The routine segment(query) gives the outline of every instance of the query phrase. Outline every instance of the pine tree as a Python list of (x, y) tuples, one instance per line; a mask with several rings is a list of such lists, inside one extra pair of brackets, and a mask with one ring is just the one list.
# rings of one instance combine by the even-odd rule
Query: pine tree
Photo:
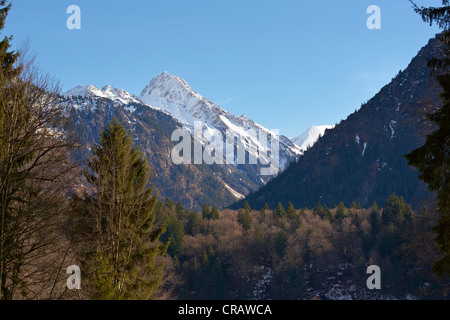
[(434, 57), (429, 61), (429, 65), (435, 73), (437, 80), (443, 89), (441, 96), (443, 103), (440, 109), (429, 115), (428, 118), (435, 127), (435, 130), (427, 136), (426, 144), (406, 155), (409, 165), (417, 167), (420, 173), (419, 178), (423, 181), (428, 184), (429, 189), (437, 192), (438, 204), (438, 208), (441, 215), (440, 219), (433, 230), (437, 233), (436, 241), (443, 256), (433, 267), (433, 271), (439, 275), (450, 274), (450, 158), (450, 74), (448, 69), (450, 66), (450, 8), (448, 0), (442, 0), (442, 7), (418, 7), (414, 2), (410, 0), (413, 5), (416, 12), (420, 14), (423, 20), (431, 25), (436, 24), (443, 30), (439, 37), (441, 41), (445, 46), (445, 53), (443, 58), (438, 58)]
[(261, 208), (260, 215), (263, 218), (265, 218), (266, 214), (270, 209), (267, 203), (266, 202), (264, 206), (262, 210)]
[(278, 233), (275, 240), (275, 249), (277, 253), (280, 257), (283, 257), (286, 249), (287, 248), (288, 238), (287, 233), (283, 230), (282, 230), (278, 232)]
[(170, 243), (167, 251), (170, 256), (174, 257), (180, 254), (183, 243), (184, 235), (185, 234), (184, 230), (184, 226), (182, 222), (178, 217), (177, 212), (170, 212), (165, 223), (166, 227), (166, 232), (162, 235), (161, 239), (164, 243), (166, 241)]
[(185, 217), (185, 210), (181, 202), (179, 200), (176, 205), (176, 210), (175, 208), (177, 216), (180, 219), (184, 219)]
[(252, 223), (252, 219), (251, 215), (248, 210), (243, 209), (239, 209), (238, 216), (237, 214), (237, 219), (238, 223), (242, 226), (243, 229), (246, 233), (249, 229), (250, 230)]
[(313, 210), (313, 214), (318, 215), (320, 217), (322, 217), (323, 213), (323, 208), (319, 200), (316, 206), (315, 206)]
[(328, 205), (324, 205), (323, 208), (323, 214), (322, 219), (326, 218), (330, 220), (332, 219), (332, 214), (330, 210), (327, 206)]
[(281, 202), (279, 202), (277, 207), (274, 211), (273, 213), (275, 217), (277, 217), (282, 218), (286, 216), (286, 212), (284, 207), (283, 206)]
[(189, 211), (186, 226), (186, 233), (192, 236), (194, 236), (200, 232), (201, 230), (202, 225), (202, 221), (198, 213), (194, 211)]
[[(12, 36), (5, 37), (0, 43), (0, 54), (1, 76), (1, 88), (4, 89), (6, 84), (7, 84), (18, 76), (22, 70), (23, 66), (16, 66), (16, 61), (17, 63), (19, 57), (19, 53), (12, 50), (10, 50), (12, 38)], [(4, 30), (7, 15), (8, 15), (12, 5), (5, 0), (0, 0), (0, 30)]]
[(397, 223), (403, 221), (405, 216), (408, 212), (408, 207), (406, 203), (402, 197), (400, 198), (394, 193), (387, 199), (386, 203), (385, 208), (382, 213), (381, 220), (384, 225), (389, 225), (392, 223)]
[(219, 218), (219, 212), (216, 206), (217, 205), (213, 205), (212, 209), (211, 210), (211, 219), (214, 220), (218, 220)]
[(207, 203), (205, 201), (202, 211), (202, 219), (205, 220), (210, 220), (211, 218), (211, 211)]
[(419, 7), (413, 0), (409, 0), (413, 6), (416, 13), (420, 14), (424, 22), (429, 23), (431, 27), (434, 24), (438, 25), (441, 29), (448, 30), (450, 23), (450, 8), (448, 0), (442, 0), (442, 5), (444, 6), (438, 7)]
[(336, 221), (341, 222), (345, 217), (345, 206), (343, 202), (340, 202), (338, 206), (336, 206), (336, 210), (335, 219)]
[(287, 211), (287, 217), (290, 219), (296, 219), (298, 216), (295, 208), (292, 202), (290, 201), (289, 200)]
[(133, 139), (122, 124), (115, 119), (102, 131), (100, 138), (100, 145), (95, 146), (92, 157), (88, 162), (89, 169), (85, 175), (93, 191), (85, 194), (81, 206), (83, 217), (91, 228), (88, 233), (89, 250), (85, 258), (85, 265), (88, 269), (86, 274), (91, 291), (91, 297), (95, 299), (156, 299), (164, 272), (164, 265), (160, 258), (165, 254), (169, 243), (162, 244), (158, 241), (165, 228), (154, 226), (155, 218), (155, 207), (157, 200), (158, 194), (153, 194), (153, 188), (149, 187), (150, 169), (146, 159), (137, 147), (133, 147)]
[(248, 202), (246, 201), (245, 200), (244, 207), (243, 206), (244, 210), (248, 211), (249, 212), (253, 211), (252, 210)]
[(305, 208), (301, 208), (299, 214), (300, 217), (304, 217), (306, 213), (306, 211), (309, 209)]
[(314, 214), (319, 216), (321, 219), (325, 219), (326, 218), (330, 220), (332, 219), (332, 215), (331, 212), (327, 206), (327, 205), (322, 206), (320, 202), (320, 200), (313, 211)]

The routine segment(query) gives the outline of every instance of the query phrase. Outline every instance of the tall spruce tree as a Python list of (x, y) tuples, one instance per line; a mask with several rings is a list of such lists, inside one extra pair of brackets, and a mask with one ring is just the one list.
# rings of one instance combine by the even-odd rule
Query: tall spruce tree
[(414, 2), (410, 0), (413, 5), (415, 11), (420, 14), (423, 20), (431, 25), (436, 24), (444, 31), (438, 36), (445, 46), (444, 57), (434, 57), (429, 61), (429, 65), (433, 71), (437, 80), (443, 89), (441, 96), (443, 103), (441, 107), (433, 113), (427, 116), (436, 129), (427, 136), (426, 143), (421, 147), (411, 152), (406, 157), (410, 165), (418, 168), (420, 173), (419, 178), (428, 184), (430, 190), (437, 192), (438, 204), (438, 209), (441, 215), (440, 219), (434, 229), (437, 234), (436, 241), (443, 256), (433, 267), (433, 270), (437, 275), (450, 274), (450, 182), (449, 178), (450, 174), (450, 74), (449, 70), (450, 64), (450, 11), (449, 0), (442, 0), (442, 7), (420, 7)]
[(274, 208), (273, 214), (275, 217), (282, 218), (286, 216), (286, 212), (284, 207), (283, 206), (281, 202), (280, 201), (275, 209)]
[(81, 208), (86, 225), (92, 227), (86, 230), (87, 241), (90, 245), (84, 263), (91, 290), (91, 299), (156, 299), (164, 272), (164, 264), (160, 258), (165, 254), (169, 243), (162, 244), (158, 241), (165, 227), (155, 225), (155, 207), (158, 195), (153, 193), (153, 189), (149, 187), (150, 169), (146, 159), (137, 147), (133, 147), (133, 139), (122, 124), (115, 119), (101, 132), (100, 145), (95, 146), (92, 159), (88, 161), (89, 170), (84, 174), (93, 191), (86, 193)]
[(247, 232), (250, 230), (252, 223), (252, 218), (250, 212), (244, 209), (239, 209), (238, 213), (237, 218), (238, 223), (240, 224), (245, 232)]
[(212, 206), (210, 216), (212, 220), (218, 220), (219, 218), (219, 212), (216, 206), (217, 205), (213, 205), (213, 208)]
[(181, 202), (179, 200), (176, 205), (176, 214), (179, 219), (185, 219), (186, 217), (186, 213), (184, 208)]
[(336, 206), (336, 211), (335, 215), (334, 220), (339, 222), (340, 224), (345, 217), (345, 206), (343, 202), (340, 202), (339, 205)]
[(287, 216), (289, 219), (293, 219), (297, 218), (297, 213), (295, 208), (292, 202), (290, 201), (289, 200), (287, 211)]
[(408, 207), (406, 203), (402, 197), (400, 198), (394, 193), (387, 199), (386, 204), (381, 217), (381, 222), (385, 225), (389, 225), (392, 223), (399, 222), (403, 220), (406, 213), (408, 213)]
[(202, 220), (200, 216), (197, 212), (190, 210), (188, 210), (187, 215), (187, 220), (185, 230), (186, 230), (186, 234), (193, 236), (197, 235), (201, 230), (202, 226)]
[(208, 204), (205, 202), (203, 207), (202, 210), (202, 219), (205, 220), (210, 220), (211, 218), (211, 210)]

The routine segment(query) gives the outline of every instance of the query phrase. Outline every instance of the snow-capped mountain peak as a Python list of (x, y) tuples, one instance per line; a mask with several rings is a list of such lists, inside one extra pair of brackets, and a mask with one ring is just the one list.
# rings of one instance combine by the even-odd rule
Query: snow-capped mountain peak
[(200, 98), (201, 96), (192, 89), (185, 80), (177, 76), (169, 74), (166, 70), (160, 74), (152, 79), (149, 84), (144, 89), (139, 96), (144, 100), (148, 96), (159, 96), (163, 95), (168, 102), (176, 102), (189, 96), (194, 96)]
[(86, 85), (79, 85), (69, 90), (65, 93), (64, 94), (65, 97), (73, 96), (77, 96), (88, 97), (96, 94), (96, 93), (100, 90), (93, 85), (84, 86)]
[[(202, 96), (192, 89), (186, 81), (177, 76), (171, 75), (166, 71), (153, 78), (150, 82), (144, 89), (140, 95), (140, 99), (152, 106), (160, 109), (170, 114), (188, 128), (193, 128), (195, 121), (201, 121), (205, 127), (204, 132), (213, 129), (217, 129), (225, 136), (226, 132), (230, 132), (239, 136), (246, 146), (246, 151), (255, 150), (265, 150), (257, 139), (252, 138), (249, 134), (249, 130), (261, 131), (267, 135), (273, 136), (272, 132), (245, 116), (236, 116), (226, 111), (216, 104)], [(285, 136), (279, 136), (280, 148), (280, 168), (282, 169), (294, 158), (301, 154), (301, 150)]]
[(315, 143), (319, 138), (319, 137), (324, 135), (326, 129), (330, 129), (334, 128), (334, 125), (324, 125), (320, 126), (312, 126), (307, 130), (297, 137), (291, 139), (291, 142), (292, 141), (297, 145), (304, 151), (309, 147), (310, 147), (315, 144)]
[(118, 89), (111, 86), (107, 85), (101, 89), (99, 89), (93, 85), (85, 86), (81, 85), (67, 91), (64, 95), (66, 97), (74, 96), (89, 97), (96, 97), (105, 98), (116, 101), (122, 104), (136, 103), (143, 104), (143, 101), (136, 96), (122, 89)]
[(169, 113), (181, 122), (185, 124), (193, 124), (193, 122), (199, 120), (207, 124), (214, 120), (218, 114), (223, 114), (226, 112), (193, 90), (185, 80), (177, 76), (169, 74), (165, 71), (154, 78), (150, 82), (144, 89), (139, 96), (141, 100), (153, 106), (161, 109)]

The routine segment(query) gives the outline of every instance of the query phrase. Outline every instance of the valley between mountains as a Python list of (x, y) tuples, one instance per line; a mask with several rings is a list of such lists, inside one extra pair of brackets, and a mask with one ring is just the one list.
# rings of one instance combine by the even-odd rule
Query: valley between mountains
[[(369, 207), (374, 201), (383, 202), (392, 193), (402, 195), (408, 203), (418, 204), (421, 199), (430, 195), (425, 185), (417, 179), (417, 173), (407, 165), (404, 155), (425, 142), (426, 128), (420, 120), (420, 114), (430, 102), (438, 106), (440, 89), (435, 79), (429, 75), (426, 59), (440, 54), (441, 47), (436, 39), (432, 39), (417, 55), (406, 69), (402, 71), (374, 97), (336, 125), (311, 126), (307, 131), (292, 139), (279, 135), (279, 173), (275, 176), (261, 176), (261, 160), (256, 164), (248, 164), (249, 153), (262, 147), (257, 140), (246, 134), (250, 130), (261, 131), (268, 135), (272, 132), (244, 115), (238, 116), (231, 114), (192, 89), (185, 80), (166, 71), (154, 77), (138, 96), (108, 85), (101, 89), (91, 86), (79, 86), (67, 91), (62, 99), (65, 104), (71, 107), (70, 117), (85, 148), (86, 156), (104, 126), (115, 117), (131, 132), (135, 141), (146, 154), (156, 173), (153, 182), (163, 198), (168, 197), (180, 202), (186, 207), (200, 209), (205, 202), (213, 203), (219, 207), (227, 207), (245, 198), (254, 208), (262, 208), (266, 203), (273, 208), (280, 202), (286, 206), (290, 200), (297, 207), (313, 207), (318, 201), (331, 207), (342, 201), (349, 206), (353, 201)], [(171, 141), (171, 135), (178, 127), (193, 131), (195, 121), (202, 121), (203, 131), (218, 130), (225, 136), (228, 129), (245, 146), (246, 164), (230, 163), (207, 165), (182, 164), (174, 165), (169, 157), (176, 142)], [(197, 142), (205, 148), (211, 141), (194, 137), (192, 143)], [(233, 207), (242, 206), (242, 201)]]

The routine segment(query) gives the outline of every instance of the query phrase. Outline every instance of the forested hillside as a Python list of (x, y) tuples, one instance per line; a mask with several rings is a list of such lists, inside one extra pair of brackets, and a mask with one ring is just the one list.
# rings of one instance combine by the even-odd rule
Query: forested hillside
[(133, 136), (135, 142), (146, 154), (148, 160), (154, 171), (154, 176), (152, 182), (159, 191), (162, 197), (170, 197), (183, 203), (186, 207), (199, 209), (205, 201), (215, 203), (220, 207), (227, 206), (238, 199), (228, 188), (245, 195), (258, 187), (248, 177), (232, 165), (188, 165), (184, 164), (175, 165), (171, 158), (171, 151), (177, 143), (171, 141), (172, 132), (182, 125), (171, 116), (141, 103), (131, 103), (125, 104), (107, 98), (97, 97), (69, 96), (61, 98), (61, 103), (66, 106), (70, 111), (69, 119), (81, 148), (78, 152), (83, 160), (88, 158), (94, 145), (99, 143), (99, 134), (108, 123), (115, 117), (122, 123)]
[(418, 171), (408, 165), (405, 155), (423, 144), (432, 127), (426, 120), (426, 114), (435, 110), (441, 105), (440, 94), (442, 90), (435, 78), (431, 75), (427, 63), (427, 59), (438, 58), (443, 55), (444, 45), (436, 38), (430, 41), (418, 54), (404, 71), (400, 71), (396, 77), (369, 101), (334, 127), (327, 130), (314, 146), (284, 171), (257, 191), (238, 203), (233, 208), (241, 206), (247, 200), (252, 207), (260, 209), (267, 203), (274, 207), (280, 201), (286, 206), (290, 200), (297, 207), (311, 207), (316, 205), (318, 201), (329, 206), (343, 201), (348, 207), (353, 200), (365, 207), (370, 206), (375, 201), (383, 203), (392, 192), (402, 195), (407, 203), (419, 205), (421, 200), (430, 196), (427, 186), (418, 179)]
[[(438, 279), (431, 271), (431, 267), (439, 255), (431, 228), (435, 225), (437, 212), (425, 208), (419, 211), (413, 211), (402, 198), (394, 194), (380, 207), (375, 203), (369, 209), (363, 209), (354, 203), (351, 207), (345, 207), (342, 202), (330, 209), (320, 205), (310, 209), (295, 209), (292, 203), (285, 208), (280, 204), (272, 209), (252, 210), (248, 205), (237, 211), (223, 210), (214, 218), (207, 214), (212, 208), (205, 206), (202, 212), (193, 212), (170, 200), (159, 203), (158, 210), (163, 223), (167, 224), (167, 231), (162, 238), (171, 242), (168, 251), (175, 262), (176, 272), (182, 280), (176, 291), (181, 299), (310, 299), (315, 297), (329, 299), (445, 299), (449, 284), (446, 278)], [(373, 264), (380, 266), (382, 273), (382, 290), (368, 290), (366, 284), (366, 268)]]

